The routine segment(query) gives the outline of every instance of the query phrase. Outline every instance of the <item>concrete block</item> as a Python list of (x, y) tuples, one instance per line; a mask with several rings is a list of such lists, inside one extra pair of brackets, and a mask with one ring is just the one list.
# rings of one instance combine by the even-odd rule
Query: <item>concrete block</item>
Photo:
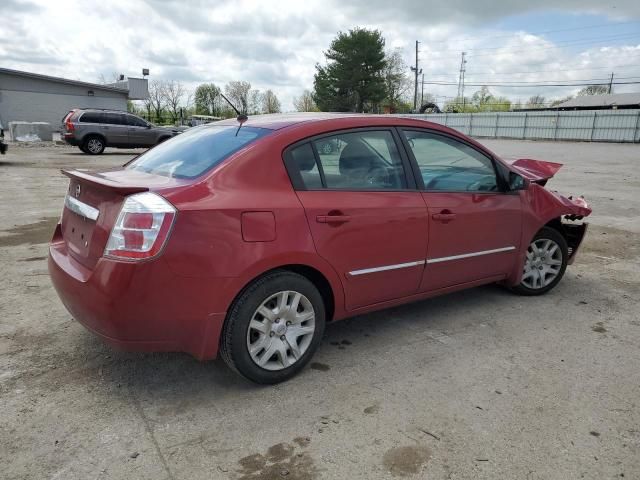
[(44, 122), (34, 122), (32, 123), (35, 132), (38, 137), (43, 141), (53, 141), (52, 131), (52, 127), (50, 123)]
[(12, 141), (52, 141), (52, 128), (50, 123), (42, 122), (33, 122), (16, 121), (12, 122), (9, 122), (9, 131)]

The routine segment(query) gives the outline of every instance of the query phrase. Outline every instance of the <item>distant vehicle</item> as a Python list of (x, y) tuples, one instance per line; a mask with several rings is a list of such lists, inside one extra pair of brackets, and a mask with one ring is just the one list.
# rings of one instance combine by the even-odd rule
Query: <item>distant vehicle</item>
[(3, 126), (1, 120), (0, 122), (0, 154), (5, 154), (8, 148), (7, 144), (5, 143), (4, 142), (4, 131)]
[(222, 120), (222, 117), (211, 116), (205, 115), (191, 115), (187, 122), (189, 126), (193, 127), (214, 122), (217, 121)]
[(105, 147), (128, 148), (150, 147), (160, 143), (180, 133), (178, 128), (156, 126), (135, 115), (126, 112), (114, 110), (84, 109), (73, 109), (62, 120), (62, 137), (68, 144), (79, 147), (85, 154), (98, 155), (104, 152)]
[[(130, 350), (185, 351), (203, 360), (219, 354), (232, 368), (252, 381), (269, 384), (286, 380), (302, 369), (321, 343), (324, 323), (483, 284), (500, 283), (523, 295), (539, 295), (554, 289), (575, 257), (588, 225), (583, 220), (592, 210), (582, 197), (566, 197), (544, 187), (562, 164), (529, 159), (508, 163), (474, 140), (444, 126), (415, 119), (385, 116), (318, 114), (314, 116), (264, 115), (239, 123), (232, 119), (195, 128), (145, 153), (120, 168), (63, 171), (70, 179), (65, 207), (50, 244), (48, 266), (53, 285), (72, 316), (110, 344)], [(325, 153), (321, 147), (328, 143), (340, 149)], [(400, 349), (398, 337), (390, 334), (387, 340)], [(535, 313), (535, 301), (526, 305)]]

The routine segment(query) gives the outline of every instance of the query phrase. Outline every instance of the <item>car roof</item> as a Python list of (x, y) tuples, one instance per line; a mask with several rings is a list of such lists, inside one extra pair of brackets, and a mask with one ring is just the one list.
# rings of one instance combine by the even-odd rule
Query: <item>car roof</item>
[[(500, 158), (485, 146), (456, 130), (441, 124), (424, 120), (422, 115), (371, 114), (316, 112), (298, 112), (282, 114), (266, 114), (249, 116), (248, 120), (242, 125), (257, 127), (285, 132), (291, 129), (302, 129), (301, 135), (306, 135), (310, 132), (316, 134), (338, 130), (356, 128), (383, 127), (400, 127), (428, 129), (455, 137), (475, 146), (481, 151), (497, 159)], [(220, 125), (238, 126), (238, 121), (234, 118), (210, 123), (196, 128), (208, 128)]]
[(77, 112), (90, 112), (88, 111), (94, 112), (113, 113), (117, 113), (135, 115), (130, 112), (119, 110), (111, 109), (89, 108), (75, 108), (77, 109), (73, 109)]
[[(424, 120), (421, 118), (414, 118), (407, 116), (384, 114), (386, 115), (373, 114), (351, 113), (313, 112), (294, 112), (296, 113), (251, 115), (243, 125), (264, 128), (274, 130), (278, 130), (303, 124), (320, 123), (328, 122), (337, 120), (344, 125), (345, 121), (352, 120), (355, 126), (417, 126), (434, 128), (438, 130), (449, 131), (453, 131), (442, 125)], [(222, 125), (238, 125), (238, 121), (234, 118), (224, 120), (208, 124), (209, 126)]]

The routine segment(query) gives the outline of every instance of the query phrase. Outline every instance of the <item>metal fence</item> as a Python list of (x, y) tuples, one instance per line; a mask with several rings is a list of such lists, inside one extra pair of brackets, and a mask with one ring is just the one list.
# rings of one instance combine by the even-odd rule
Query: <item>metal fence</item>
[(618, 142), (640, 142), (640, 109), (622, 110), (549, 111), (469, 113), (453, 113), (400, 115), (407, 117), (418, 118), (445, 125), (473, 137), (506, 138), (540, 140), (556, 140)]

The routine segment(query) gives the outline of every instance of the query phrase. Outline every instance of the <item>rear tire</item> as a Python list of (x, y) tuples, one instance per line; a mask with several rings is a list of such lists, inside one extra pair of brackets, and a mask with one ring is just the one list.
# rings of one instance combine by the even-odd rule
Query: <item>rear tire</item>
[(81, 147), (80, 147), (82, 151), (88, 154), (93, 155), (97, 155), (102, 154), (106, 146), (103, 138), (99, 136), (95, 135), (90, 135), (85, 138)]
[(275, 271), (256, 280), (247, 287), (234, 302), (227, 316), (220, 340), (220, 350), (221, 356), (229, 367), (251, 381), (262, 384), (275, 384), (291, 378), (303, 369), (317, 349), (323, 335), (325, 323), (325, 308), (322, 297), (315, 285), (304, 276), (288, 271)]
[(533, 238), (528, 248), (523, 269), (523, 276), (520, 284), (511, 289), (521, 295), (530, 296), (541, 295), (553, 289), (561, 280), (566, 270), (568, 259), (568, 248), (565, 238), (556, 230), (545, 226)]

